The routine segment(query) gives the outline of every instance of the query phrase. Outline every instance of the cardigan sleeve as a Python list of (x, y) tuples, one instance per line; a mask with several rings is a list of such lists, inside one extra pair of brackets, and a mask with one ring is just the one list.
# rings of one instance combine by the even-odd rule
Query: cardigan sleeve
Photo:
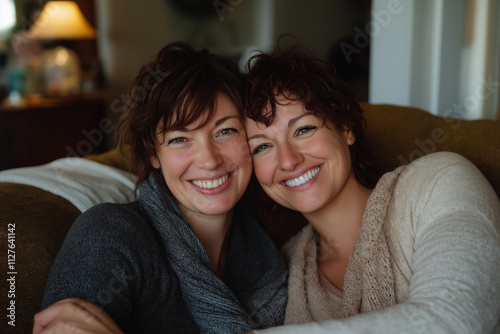
[(278, 327), (256, 332), (273, 334), (316, 333), (454, 333), (490, 333), (499, 331), (498, 323), (500, 318), (500, 250), (499, 228), (500, 218), (500, 203), (490, 184), (474, 165), (464, 158), (454, 153), (435, 153), (419, 159), (411, 164), (397, 185), (398, 202), (403, 203), (398, 210), (406, 215), (402, 218), (407, 232), (413, 234), (414, 247), (408, 300), (404, 302), (381, 310), (344, 319)]

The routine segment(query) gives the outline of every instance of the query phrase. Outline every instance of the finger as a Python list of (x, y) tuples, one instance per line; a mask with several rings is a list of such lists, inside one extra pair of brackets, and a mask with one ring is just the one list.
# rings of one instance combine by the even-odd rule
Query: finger
[(84, 300), (76, 298), (69, 298), (56, 303), (39, 313), (35, 315), (33, 333), (38, 334), (47, 329), (52, 327), (61, 330), (62, 326), (66, 326), (65, 331), (77, 332), (76, 329), (83, 329), (81, 330), (91, 329), (94, 331), (100, 331), (116, 333), (123, 333), (120, 329), (108, 314), (98, 307)]
[(43, 329), (47, 327), (56, 319), (61, 316), (62, 313), (68, 310), (69, 307), (74, 307), (74, 303), (78, 302), (72, 298), (70, 299), (65, 299), (53, 304), (39, 313), (35, 314), (34, 319), (34, 323), (33, 334), (39, 334)]

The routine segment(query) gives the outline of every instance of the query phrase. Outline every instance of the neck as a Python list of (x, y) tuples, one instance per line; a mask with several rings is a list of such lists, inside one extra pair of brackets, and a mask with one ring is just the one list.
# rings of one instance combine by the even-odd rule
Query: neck
[(327, 260), (348, 259), (354, 248), (362, 220), (368, 198), (371, 194), (371, 190), (364, 187), (356, 181), (352, 174), (350, 179), (336, 197), (329, 203), (317, 211), (303, 214), (318, 233), (320, 237), (320, 248), (319, 259)]
[(227, 249), (227, 241), (233, 215), (231, 210), (231, 212), (222, 215), (202, 216), (192, 214), (186, 217), (193, 231), (202, 243), (205, 249), (215, 271), (218, 277), (222, 278), (224, 273)]

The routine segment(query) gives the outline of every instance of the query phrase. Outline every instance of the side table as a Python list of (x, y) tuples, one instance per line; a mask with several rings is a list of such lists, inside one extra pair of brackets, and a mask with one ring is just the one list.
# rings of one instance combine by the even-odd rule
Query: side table
[(106, 100), (103, 96), (96, 94), (44, 99), (35, 105), (21, 106), (0, 106), (0, 170), (12, 168), (38, 165), (50, 162), (58, 158), (70, 156), (84, 156), (90, 154), (104, 152), (106, 137), (112, 130), (111, 121), (105, 118)]

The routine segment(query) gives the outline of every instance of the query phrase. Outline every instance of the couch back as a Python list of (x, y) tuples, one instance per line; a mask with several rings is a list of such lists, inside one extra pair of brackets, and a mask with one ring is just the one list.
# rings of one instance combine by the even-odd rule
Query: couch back
[(458, 153), (470, 160), (487, 178), (498, 196), (500, 197), (500, 120), (463, 120), (451, 118), (446, 118), (435, 116), (423, 110), (415, 108), (390, 105), (378, 105), (364, 104), (365, 116), (368, 123), (366, 133), (373, 152), (383, 171), (390, 171), (403, 164), (407, 164), (421, 156), (434, 152), (447, 151)]

